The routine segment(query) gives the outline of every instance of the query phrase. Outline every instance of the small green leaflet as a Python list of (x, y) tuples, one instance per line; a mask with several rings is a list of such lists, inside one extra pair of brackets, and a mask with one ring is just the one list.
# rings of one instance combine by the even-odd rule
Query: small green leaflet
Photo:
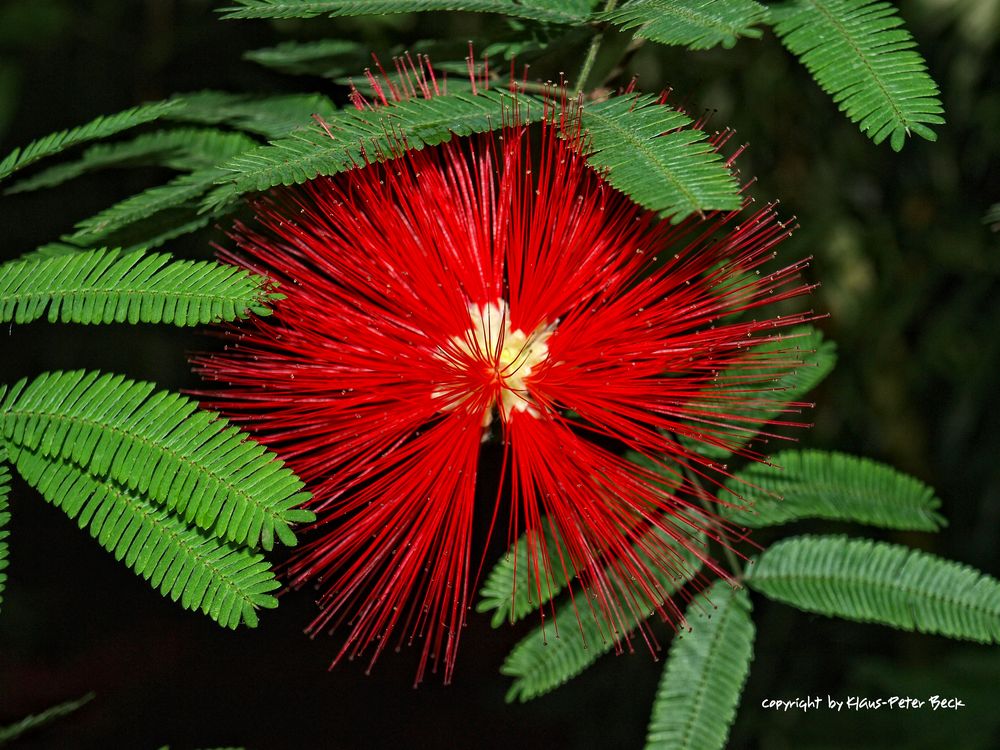
[(156, 391), (156, 385), (115, 375), (80, 371), (43, 373), (32, 381), (22, 380), (10, 388), (0, 406), (0, 427), (7, 450), (37, 451), (41, 457), (70, 461), (91, 475), (115, 482), (154, 501), (218, 537), (242, 545), (272, 549), (276, 537), (286, 546), (297, 543), (290, 525), (313, 520), (313, 513), (297, 508), (310, 498), (301, 481), (272, 453), (190, 399), (167, 391)]
[(770, 457), (771, 465), (752, 463), (727, 483), (727, 487), (752, 507), (742, 508), (719, 505), (720, 514), (739, 525), (755, 528), (782, 524), (805, 518), (819, 518), (860, 523), (886, 528), (937, 532), (946, 522), (936, 511), (940, 504), (932, 489), (918, 480), (877, 462), (844, 454), (815, 451), (786, 451)]
[(78, 144), (107, 137), (128, 129), (153, 121), (166, 115), (178, 103), (168, 101), (140, 105), (115, 114), (98, 117), (84, 125), (54, 133), (32, 142), (22, 148), (16, 148), (0, 162), (0, 180), (21, 169), (41, 159), (58, 153)]
[(588, 0), (234, 0), (235, 4), (219, 9), (225, 19), (269, 18), (308, 18), (324, 15), (332, 17), (434, 11), (464, 11), (500, 14), (533, 20), (567, 24), (578, 24), (586, 22), (590, 9)]
[(647, 735), (645, 750), (724, 750), (752, 659), (755, 630), (751, 617), (751, 604), (745, 590), (734, 590), (725, 581), (718, 581), (706, 592), (696, 598), (686, 611), (689, 632), (680, 631), (674, 636), (654, 703)]
[(687, 116), (658, 101), (656, 97), (626, 95), (583, 106), (582, 124), (592, 144), (587, 159), (595, 168), (607, 170), (606, 180), (643, 206), (677, 222), (691, 214), (709, 210), (735, 210), (741, 206), (737, 181), (703, 131), (688, 127), (692, 121)]
[(889, 137), (893, 150), (900, 151), (907, 135), (915, 133), (933, 142), (937, 136), (929, 126), (944, 123), (938, 87), (928, 74), (926, 63), (917, 51), (915, 42), (892, 4), (870, 0), (791, 0), (771, 8), (774, 30), (788, 49), (799, 57), (821, 87), (833, 97), (839, 108), (877, 144)]
[(839, 536), (807, 536), (784, 539), (763, 552), (752, 566), (748, 566), (745, 579), (750, 587), (769, 597), (806, 611), (863, 622), (875, 622), (903, 630), (934, 634), (984, 643), (1000, 643), (1000, 581), (967, 566), (920, 551), (897, 545)]
[(740, 37), (761, 37), (761, 31), (753, 26), (767, 19), (767, 9), (753, 0), (630, 0), (612, 10), (598, 14), (598, 18), (615, 24), (626, 30), (635, 29), (635, 36), (663, 44), (683, 46), (692, 49), (705, 49), (719, 45), (731, 48)]

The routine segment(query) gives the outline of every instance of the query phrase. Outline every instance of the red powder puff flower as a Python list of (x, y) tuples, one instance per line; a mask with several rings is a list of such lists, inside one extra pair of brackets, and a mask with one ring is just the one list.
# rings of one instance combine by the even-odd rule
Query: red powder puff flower
[[(269, 194), (254, 203), (256, 220), (233, 230), (239, 249), (227, 258), (277, 281), (285, 296), (271, 315), (229, 331), (235, 343), (197, 362), (205, 377), (223, 384), (211, 404), (242, 423), (293, 467), (311, 488), (319, 520), (289, 569), (293, 586), (315, 581), (323, 590), (312, 632), (349, 622), (347, 639), (336, 659), (371, 648), (373, 661), (388, 643), (424, 638), (418, 677), (442, 659), (449, 680), (470, 599), (473, 517), (509, 506), (511, 538), (524, 529), (537, 541), (545, 515), (561, 543), (558, 557), (530, 547), (527, 561), (542, 592), (552, 571), (580, 576), (582, 616), (601, 616), (616, 633), (626, 611), (665, 600), (659, 578), (684, 571), (677, 545), (690, 550), (723, 575), (701, 547), (702, 534), (725, 540), (729, 531), (698, 504), (706, 492), (686, 478), (721, 471), (692, 450), (685, 438), (731, 447), (759, 428), (752, 417), (774, 407), (773, 379), (794, 365), (788, 352), (764, 357), (750, 345), (780, 337), (776, 329), (805, 319), (755, 317), (756, 308), (807, 291), (798, 279), (801, 263), (768, 274), (760, 271), (788, 231), (768, 206), (738, 221), (739, 212), (708, 214), (671, 226), (606, 184), (581, 155), (584, 137), (566, 137), (567, 111), (537, 127), (509, 125), (500, 133), (463, 138)], [(491, 449), (500, 457), (501, 480), (485, 494), (495, 503), (475, 503), (479, 457)], [(660, 465), (656, 473), (623, 457), (634, 450)], [(657, 608), (663, 617), (681, 617), (669, 599)]]

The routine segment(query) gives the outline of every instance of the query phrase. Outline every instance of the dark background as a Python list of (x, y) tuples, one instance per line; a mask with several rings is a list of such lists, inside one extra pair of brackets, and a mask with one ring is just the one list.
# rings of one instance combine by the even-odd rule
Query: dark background
[[(903, 12), (943, 92), (948, 122), (936, 144), (914, 139), (900, 154), (868, 142), (769, 33), (726, 50), (691, 53), (649, 45), (631, 60), (641, 87), (654, 92), (669, 83), (692, 110), (717, 109), (714, 123), (733, 126), (752, 147), (740, 163), (763, 200), (778, 195), (803, 226), (783, 250), (790, 257), (814, 254), (815, 309), (831, 314), (822, 327), (840, 345), (840, 365), (816, 395), (815, 427), (800, 443), (883, 460), (936, 486), (951, 526), (938, 535), (892, 533), (803, 523), (798, 530), (844, 530), (913, 545), (1000, 575), (1000, 413), (996, 373), (1000, 367), (1000, 238), (981, 222), (989, 205), (1000, 201), (1000, 4), (996, 0), (904, 2)], [(314, 612), (308, 594), (288, 595), (256, 630), (231, 633), (162, 599), (20, 481), (14, 480), (9, 578), (0, 621), (0, 725), (94, 689), (98, 697), (78, 713), (22, 740), (17, 747), (188, 748), (230, 744), (256, 749), (312, 747), (605, 748), (640, 747), (660, 668), (646, 652), (604, 659), (570, 685), (527, 705), (505, 705), (501, 659), (532, 623), (493, 632), (482, 614), (471, 617), (451, 688), (432, 677), (416, 691), (411, 686), (417, 653), (386, 654), (369, 677), (360, 663), (325, 671), (337, 641), (308, 639), (300, 632)], [(362, 40), (378, 53), (439, 33), (458, 40), (489, 35), (502, 27), (495, 17), (453, 14), (371, 20), (286, 22), (219, 21), (205, 0), (9, 0), (0, 3), (0, 153), (46, 133), (175, 92), (211, 88), (250, 92), (323, 91), (342, 101), (345, 89), (316, 78), (289, 78), (240, 59), (241, 52), (291, 38), (334, 36)], [(757, 651), (730, 746), (736, 748), (1000, 748), (1000, 652), (996, 649), (808, 615), (754, 596)], [(0, 343), (0, 382), (59, 368), (102, 368), (176, 388), (193, 387), (185, 353), (209, 345), (199, 332), (161, 327), (76, 327), (41, 323), (7, 328)], [(0, 199), (1, 252), (10, 259), (71, 229), (75, 222), (165, 177), (152, 169), (90, 175), (48, 192)], [(835, 695), (955, 695), (968, 705), (963, 711), (848, 714), (763, 711), (762, 698)], [(563, 49), (533, 66), (532, 73), (547, 78), (577, 67), (581, 50)], [(169, 245), (180, 256), (207, 257), (216, 228)]]

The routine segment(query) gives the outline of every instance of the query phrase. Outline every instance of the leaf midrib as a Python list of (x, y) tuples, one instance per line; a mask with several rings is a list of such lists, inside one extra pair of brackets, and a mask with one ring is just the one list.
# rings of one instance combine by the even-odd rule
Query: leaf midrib
[[(65, 289), (54, 292), (31, 292), (20, 294), (0, 295), (0, 306), (9, 302), (16, 304), (43, 299), (55, 302), (62, 302), (81, 296), (101, 294), (136, 298), (142, 296), (193, 299), (222, 302), (231, 301), (238, 302), (247, 295), (241, 294), (235, 294), (231, 297), (221, 293), (216, 294), (210, 293), (201, 294), (194, 292), (161, 290), (145, 288), (116, 289), (112, 287), (96, 287), (83, 286)], [(38, 317), (46, 311), (42, 308)]]

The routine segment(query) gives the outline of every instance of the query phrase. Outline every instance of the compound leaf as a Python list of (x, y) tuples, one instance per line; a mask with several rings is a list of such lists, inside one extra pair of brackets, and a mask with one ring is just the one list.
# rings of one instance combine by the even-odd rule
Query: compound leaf
[[(708, 416), (698, 423), (693, 437), (682, 437), (682, 441), (693, 450), (713, 459), (722, 459), (741, 449), (768, 424), (780, 425), (779, 416), (795, 409), (790, 405), (818, 386), (835, 367), (837, 359), (835, 343), (824, 339), (820, 331), (810, 326), (799, 326), (780, 337), (753, 347), (752, 352), (761, 364), (758, 368), (743, 366), (722, 372), (718, 378), (719, 386), (706, 394), (707, 400), (717, 393), (718, 405), (707, 404), (704, 408)], [(759, 382), (767, 386), (753, 387), (761, 392), (756, 396), (745, 392), (748, 386)], [(716, 422), (711, 416), (716, 413), (720, 416)], [(795, 366), (789, 368), (789, 359)]]
[(11, 186), (6, 193), (25, 192), (41, 188), (52, 187), (91, 171), (120, 166), (145, 165), (159, 165), (179, 170), (190, 171), (211, 166), (257, 145), (257, 141), (241, 133), (229, 133), (209, 128), (179, 128), (143, 134), (124, 142), (96, 145), (86, 149), (78, 160), (56, 165)]
[(164, 323), (187, 326), (244, 318), (251, 312), (261, 315), (270, 314), (266, 304), (274, 297), (269, 292), (266, 280), (236, 267), (209, 261), (174, 260), (168, 254), (147, 254), (142, 251), (123, 253), (113, 250), (103, 249), (62, 254), (46, 258), (13, 261), (0, 265), (0, 322), (26, 323), (47, 315), (49, 321), (91, 324), (122, 322)]
[(331, 17), (435, 11), (462, 11), (494, 13), (533, 20), (567, 24), (580, 24), (587, 20), (589, 13), (589, 3), (585, 0), (234, 0), (235, 4), (220, 9), (225, 19), (272, 18), (308, 18), (324, 15)]
[(608, 21), (625, 29), (635, 29), (635, 36), (663, 44), (684, 46), (693, 49), (705, 49), (720, 45), (731, 48), (740, 37), (759, 37), (762, 33), (753, 26), (767, 17), (767, 9), (753, 0), (631, 0), (614, 9), (597, 15), (598, 19)]
[(745, 591), (732, 589), (729, 584), (719, 581), (689, 606), (685, 615), (691, 632), (679, 632), (673, 640), (654, 703), (647, 735), (646, 750), (723, 750), (733, 721), (752, 658), (755, 629), (750, 617), (751, 603)]
[(710, 210), (736, 210), (741, 204), (736, 179), (702, 130), (689, 127), (691, 119), (652, 96), (615, 96), (605, 101), (585, 105), (582, 114), (582, 125), (590, 140), (591, 150), (587, 158), (594, 167), (606, 170), (607, 181), (643, 206), (677, 222), (693, 213)]
[(30, 382), (21, 380), (10, 389), (0, 406), (3, 439), (9, 452), (28, 450), (43, 458), (60, 459), (74, 464), (87, 474), (114, 482), (159, 504), (214, 535), (237, 544), (271, 549), (276, 535), (283, 544), (295, 544), (291, 523), (312, 520), (312, 514), (296, 508), (309, 497), (299, 479), (274, 455), (211, 412), (199, 410), (195, 401), (166, 391), (155, 392), (155, 385), (114, 375), (80, 371), (45, 373)]
[(938, 87), (931, 77), (911, 35), (905, 28), (896, 8), (891, 3), (869, 0), (793, 0), (771, 8), (774, 30), (788, 49), (800, 59), (823, 89), (832, 96), (840, 109), (877, 144), (889, 137), (893, 150), (901, 150), (906, 136), (915, 133), (933, 142), (937, 136), (928, 126), (943, 123), (943, 108), (938, 96)]
[(861, 523), (884, 528), (921, 531), (938, 531), (946, 522), (936, 511), (940, 504), (932, 489), (918, 480), (877, 462), (844, 454), (816, 451), (786, 451), (770, 457), (771, 465), (752, 463), (727, 483), (728, 488), (741, 497), (750, 507), (719, 506), (719, 512), (734, 523), (753, 528), (777, 525), (805, 518), (818, 518)]
[(13, 741), (22, 735), (45, 725), (55, 720), (74, 712), (94, 698), (95, 694), (90, 692), (78, 699), (55, 705), (37, 714), (29, 715), (12, 724), (0, 727), (0, 745)]
[(515, 646), (502, 664), (501, 673), (515, 678), (506, 695), (507, 702), (518, 700), (525, 702), (555, 689), (590, 666), (602, 655), (629, 639), (625, 636), (644, 620), (673, 593), (694, 577), (702, 563), (686, 546), (653, 531), (661, 540), (674, 548), (678, 557), (676, 566), (669, 573), (652, 566), (660, 589), (657, 593), (659, 601), (642, 601), (648, 597), (619, 581), (613, 583), (623, 601), (630, 601), (632, 606), (625, 606), (612, 624), (588, 608), (569, 601), (557, 608), (555, 619), (565, 629), (562, 634), (551, 625), (538, 627)]
[(107, 137), (152, 121), (162, 117), (176, 105), (174, 102), (155, 102), (134, 107), (115, 114), (98, 117), (85, 125), (57, 132), (36, 140), (21, 148), (16, 148), (0, 162), (0, 180), (21, 169), (41, 159), (58, 153), (78, 144)]
[(226, 125), (237, 129), (271, 138), (281, 137), (298, 128), (308, 124), (313, 116), (328, 117), (334, 114), (336, 107), (328, 97), (317, 94), (292, 94), (265, 96), (206, 90), (177, 95), (171, 101), (178, 106), (170, 110), (169, 119), (184, 122), (206, 125)]
[(745, 580), (749, 586), (769, 597), (806, 611), (865, 622), (875, 622), (901, 629), (987, 643), (1000, 643), (1000, 582), (970, 567), (920, 551), (897, 545), (841, 536), (801, 536), (780, 541), (763, 552), (754, 565), (748, 567)]
[(62, 510), (90, 533), (101, 545), (167, 597), (189, 610), (200, 610), (224, 627), (235, 628), (243, 622), (251, 628), (257, 625), (256, 607), (277, 607), (277, 600), (268, 593), (280, 586), (263, 556), (224, 542), (193, 526), (158, 504), (114, 481), (101, 481), (66, 460), (44, 457), (38, 452), (15, 450), (12, 457), (19, 472), (46, 500)]
[[(277, 185), (302, 183), (321, 175), (332, 175), (352, 168), (369, 158), (397, 153), (400, 137), (405, 137), (408, 148), (420, 148), (447, 141), (454, 135), (467, 135), (499, 128), (513, 106), (512, 95), (504, 91), (483, 91), (478, 94), (453, 94), (424, 99), (413, 99), (370, 110), (344, 109), (326, 121), (326, 128), (307, 128), (233, 158), (220, 166), (227, 174), (219, 180), (224, 184), (207, 197), (205, 205), (211, 207), (226, 205), (243, 192), (264, 190)], [(542, 106), (529, 108), (529, 100), (521, 95), (518, 113), (524, 122), (542, 117)]]

